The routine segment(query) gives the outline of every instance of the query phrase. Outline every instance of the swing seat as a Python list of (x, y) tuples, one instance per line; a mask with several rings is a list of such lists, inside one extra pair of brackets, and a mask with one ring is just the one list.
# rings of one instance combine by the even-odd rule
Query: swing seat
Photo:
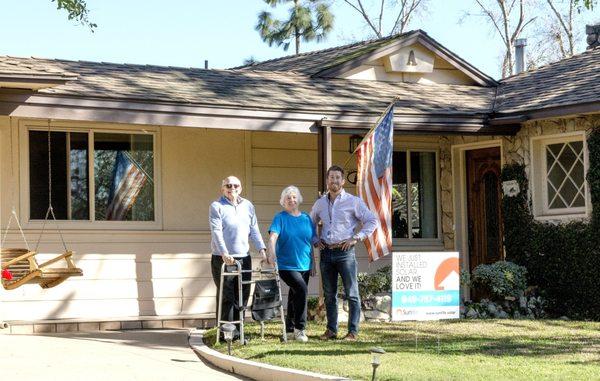
[[(25, 284), (38, 284), (44, 289), (56, 286), (73, 276), (83, 276), (82, 270), (76, 267), (72, 259), (73, 251), (67, 251), (39, 265), (35, 257), (37, 253), (28, 249), (16, 248), (2, 248), (0, 260), (2, 270), (8, 270), (12, 276), (12, 280), (2, 278), (2, 286), (7, 290), (13, 290)], [(58, 268), (49, 266), (62, 260), (66, 261), (66, 267)]]

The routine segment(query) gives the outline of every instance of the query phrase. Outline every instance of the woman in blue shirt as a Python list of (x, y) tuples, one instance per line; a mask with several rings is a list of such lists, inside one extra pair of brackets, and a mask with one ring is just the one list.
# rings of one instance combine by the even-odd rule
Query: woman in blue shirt
[(314, 260), (312, 248), (312, 239), (316, 235), (315, 228), (309, 215), (299, 210), (299, 206), (302, 202), (302, 197), (298, 188), (294, 186), (288, 186), (281, 193), (280, 203), (285, 210), (275, 215), (269, 230), (270, 235), (267, 259), (271, 264), (276, 257), (281, 279), (289, 286), (286, 326), (287, 332), (293, 332), (296, 340), (302, 342), (308, 341), (305, 331), (307, 312), (307, 304), (308, 284), (311, 271), (314, 275)]

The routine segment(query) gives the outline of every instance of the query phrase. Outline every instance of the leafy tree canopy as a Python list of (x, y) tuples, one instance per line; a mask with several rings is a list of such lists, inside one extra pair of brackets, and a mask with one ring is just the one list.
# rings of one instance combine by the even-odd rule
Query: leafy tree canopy
[(69, 20), (74, 20), (81, 24), (89, 27), (93, 31), (97, 26), (97, 24), (90, 22), (88, 18), (88, 12), (87, 5), (85, 0), (50, 0), (57, 4), (57, 9), (59, 10), (63, 9), (67, 11)]

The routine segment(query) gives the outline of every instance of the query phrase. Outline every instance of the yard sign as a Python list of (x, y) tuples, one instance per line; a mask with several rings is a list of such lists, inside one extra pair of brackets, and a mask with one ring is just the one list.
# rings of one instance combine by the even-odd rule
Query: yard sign
[(396, 321), (407, 320), (431, 320), (459, 318), (460, 295), (459, 290), (459, 252), (393, 252), (392, 288), (392, 320)]

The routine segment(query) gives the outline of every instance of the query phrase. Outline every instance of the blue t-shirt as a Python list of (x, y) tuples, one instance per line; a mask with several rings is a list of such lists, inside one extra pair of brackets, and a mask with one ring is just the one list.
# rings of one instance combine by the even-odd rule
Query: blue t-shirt
[(312, 238), (316, 233), (310, 217), (304, 211), (298, 216), (294, 216), (285, 211), (283, 211), (275, 215), (268, 232), (273, 232), (278, 234), (276, 249), (277, 262), (279, 269), (283, 270), (302, 271), (310, 270), (311, 262)]

